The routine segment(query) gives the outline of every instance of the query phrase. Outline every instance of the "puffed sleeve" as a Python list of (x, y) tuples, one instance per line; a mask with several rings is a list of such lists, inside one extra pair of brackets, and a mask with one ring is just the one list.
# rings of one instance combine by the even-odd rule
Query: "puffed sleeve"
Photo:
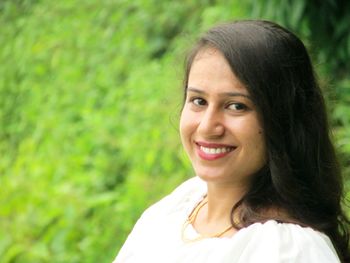
[(272, 263), (336, 263), (340, 262), (336, 252), (329, 238), (324, 234), (309, 228), (302, 227), (298, 225), (294, 224), (277, 223), (276, 221), (269, 221), (264, 224), (257, 224), (249, 229), (242, 237), (248, 240), (242, 249), (239, 261), (241, 263), (265, 262)]

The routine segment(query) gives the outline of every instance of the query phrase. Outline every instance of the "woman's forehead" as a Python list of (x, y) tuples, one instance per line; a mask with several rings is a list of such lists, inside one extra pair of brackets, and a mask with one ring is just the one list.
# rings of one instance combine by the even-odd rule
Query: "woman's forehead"
[(228, 62), (224, 56), (219, 50), (212, 48), (207, 48), (199, 51), (195, 57), (191, 66), (190, 71), (188, 77), (188, 86), (191, 86), (195, 88), (208, 88), (215, 89), (223, 93), (229, 93), (236, 90), (244, 91), (248, 96), (248, 92), (245, 86), (235, 74), (232, 70)]

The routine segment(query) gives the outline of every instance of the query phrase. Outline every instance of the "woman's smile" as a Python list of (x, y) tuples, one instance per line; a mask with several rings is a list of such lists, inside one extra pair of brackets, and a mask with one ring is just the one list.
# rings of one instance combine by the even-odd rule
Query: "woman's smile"
[(198, 141), (199, 142), (195, 142), (197, 149), (198, 156), (204, 160), (211, 161), (219, 159), (225, 157), (231, 153), (236, 147), (224, 144), (211, 143)]

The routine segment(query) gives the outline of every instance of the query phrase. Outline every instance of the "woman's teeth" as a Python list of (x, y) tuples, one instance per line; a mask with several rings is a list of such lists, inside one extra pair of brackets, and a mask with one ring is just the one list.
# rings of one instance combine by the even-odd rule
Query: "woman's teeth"
[(202, 146), (200, 146), (200, 148), (204, 153), (209, 154), (217, 154), (224, 153), (232, 151), (232, 147), (228, 147), (214, 148), (210, 148)]

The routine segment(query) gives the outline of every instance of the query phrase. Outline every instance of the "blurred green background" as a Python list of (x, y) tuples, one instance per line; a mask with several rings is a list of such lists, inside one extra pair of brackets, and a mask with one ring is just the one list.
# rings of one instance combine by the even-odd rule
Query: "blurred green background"
[(166, 0), (78, 0), (0, 0), (0, 242), (0, 262), (111, 262), (117, 253), (140, 213), (149, 205), (171, 191), (175, 186), (193, 174), (181, 146), (177, 127), (181, 107), (183, 62), (185, 54), (199, 33), (219, 22), (245, 18), (261, 18), (274, 20), (296, 32), (304, 41), (309, 49), (326, 96), (334, 135), (348, 189), (350, 180), (350, 2), (329, 0), (321, 1), (296, 0), (292, 1), (263, 0), (229, 1), (191, 0), (176, 1)]

